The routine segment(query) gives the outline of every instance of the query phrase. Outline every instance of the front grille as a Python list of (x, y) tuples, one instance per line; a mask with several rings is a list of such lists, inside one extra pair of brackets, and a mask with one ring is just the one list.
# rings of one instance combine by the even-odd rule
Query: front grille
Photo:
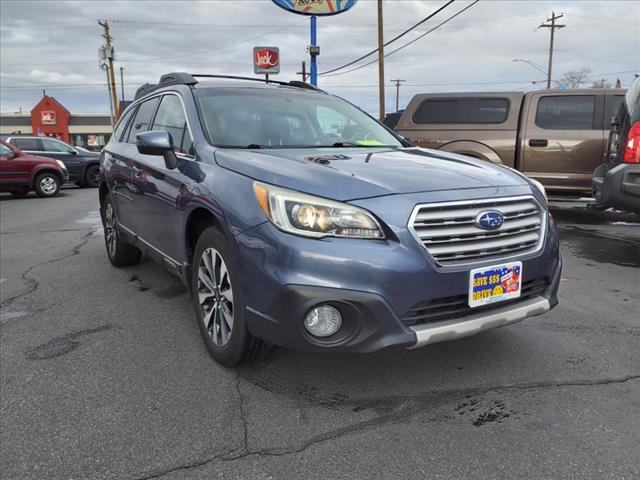
[[(540, 248), (545, 228), (546, 215), (544, 210), (534, 198), (530, 196), (421, 205), (415, 209), (410, 221), (409, 228), (425, 247), (439, 265), (458, 265), (528, 253)], [(496, 210), (504, 215), (504, 224), (498, 229), (491, 232), (477, 226), (475, 222), (479, 213), (487, 210)]]
[(547, 277), (525, 281), (522, 285), (520, 297), (505, 301), (472, 309), (468, 304), (468, 295), (460, 295), (441, 298), (423, 302), (416, 305), (403, 316), (402, 321), (406, 326), (410, 326), (441, 321), (446, 320), (462, 318), (466, 316), (520, 302), (534, 298), (543, 294), (549, 284)]

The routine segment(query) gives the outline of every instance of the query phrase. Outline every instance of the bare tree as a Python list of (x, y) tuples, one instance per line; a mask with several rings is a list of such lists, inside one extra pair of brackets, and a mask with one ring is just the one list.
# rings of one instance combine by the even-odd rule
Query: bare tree
[(591, 71), (591, 68), (583, 68), (579, 70), (573, 70), (566, 72), (560, 80), (559, 83), (566, 85), (566, 87), (571, 88), (579, 88), (585, 81)]

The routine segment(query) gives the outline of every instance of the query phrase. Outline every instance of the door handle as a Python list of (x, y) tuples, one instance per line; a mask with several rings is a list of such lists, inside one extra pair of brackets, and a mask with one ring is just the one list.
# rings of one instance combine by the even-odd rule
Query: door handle
[(544, 147), (548, 146), (548, 140), (546, 139), (530, 139), (529, 142), (529, 146), (532, 147)]

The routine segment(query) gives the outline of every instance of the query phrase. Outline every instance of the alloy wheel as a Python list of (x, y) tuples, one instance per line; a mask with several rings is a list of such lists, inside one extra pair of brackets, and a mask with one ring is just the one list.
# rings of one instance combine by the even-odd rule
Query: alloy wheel
[(105, 215), (104, 229), (108, 252), (111, 257), (114, 257), (116, 252), (116, 234), (115, 217), (115, 213), (111, 202), (106, 204)]
[(228, 269), (220, 253), (213, 248), (207, 248), (202, 254), (198, 268), (198, 300), (204, 325), (212, 341), (219, 346), (225, 346), (230, 339), (233, 328), (234, 315), (233, 292)]
[(48, 195), (55, 193), (58, 187), (56, 182), (54, 178), (48, 176), (43, 178), (42, 178), (40, 182), (40, 187), (42, 191), (43, 192)]

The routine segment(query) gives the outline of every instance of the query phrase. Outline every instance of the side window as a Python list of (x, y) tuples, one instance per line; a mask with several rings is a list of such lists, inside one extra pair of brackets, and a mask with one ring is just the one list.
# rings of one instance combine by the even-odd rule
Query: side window
[(147, 131), (158, 102), (158, 98), (153, 98), (142, 103), (138, 109), (135, 118), (132, 120), (126, 143), (135, 143), (136, 139), (136, 134), (142, 132)]
[(38, 138), (20, 137), (12, 138), (10, 143), (11, 143), (21, 150), (28, 151), (42, 151), (43, 147), (41, 141), (42, 140)]
[(44, 151), (51, 152), (65, 153), (69, 153), (73, 150), (69, 146), (59, 141), (47, 138), (42, 138), (41, 141), (42, 142)]
[(122, 134), (126, 126), (128, 121), (131, 117), (135, 109), (130, 109), (122, 116), (119, 122), (114, 131), (113, 137), (116, 142), (120, 142)]
[(447, 99), (427, 99), (420, 104), (413, 115), (413, 121), (418, 124), (471, 124), (475, 123), (486, 124), (499, 124), (506, 121), (509, 109), (509, 100), (505, 98), (451, 98)]
[(178, 153), (189, 154), (193, 154), (192, 147), (192, 139), (187, 126), (187, 123), (181, 100), (175, 95), (167, 95), (163, 96), (153, 124), (153, 130), (158, 130), (165, 131), (171, 134), (175, 148)]
[(546, 96), (539, 99), (536, 113), (535, 124), (539, 127), (544, 129), (561, 130), (590, 130), (594, 128), (595, 96), (591, 95), (564, 95), (560, 96)]

